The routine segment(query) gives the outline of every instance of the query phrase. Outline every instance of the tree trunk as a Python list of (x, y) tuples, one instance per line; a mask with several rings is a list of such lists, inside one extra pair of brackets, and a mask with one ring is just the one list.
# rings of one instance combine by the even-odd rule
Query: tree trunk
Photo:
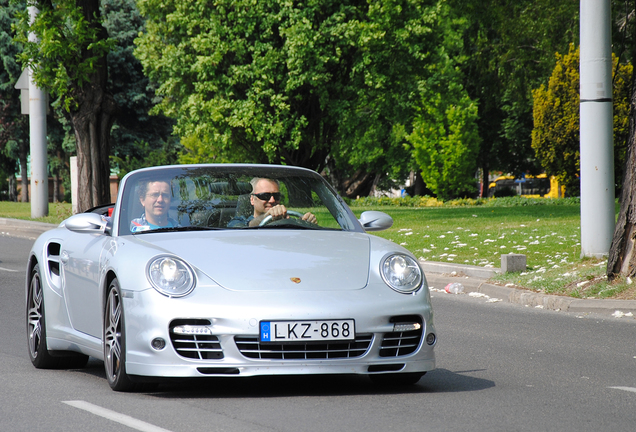
[[(76, 140), (78, 172), (78, 197), (77, 210), (81, 212), (93, 207), (111, 202), (109, 181), (110, 169), (109, 163), (110, 147), (110, 133), (114, 120), (116, 105), (113, 96), (106, 91), (108, 79), (106, 55), (98, 60), (90, 81), (74, 89), (74, 98), (78, 104), (76, 108), (71, 110), (70, 116)], [(99, 0), (79, 0), (77, 5), (81, 6), (86, 19), (99, 26), (103, 38), (107, 37), (106, 30), (93, 18), (99, 16)], [(88, 56), (92, 53), (86, 52), (82, 55)]]
[(620, 209), (609, 253), (607, 268), (607, 276), (610, 281), (619, 276), (634, 277), (636, 273), (636, 251), (635, 247), (636, 232), (636, 178), (636, 74), (633, 74), (632, 94), (630, 112), (630, 128), (622, 189), (620, 197)]

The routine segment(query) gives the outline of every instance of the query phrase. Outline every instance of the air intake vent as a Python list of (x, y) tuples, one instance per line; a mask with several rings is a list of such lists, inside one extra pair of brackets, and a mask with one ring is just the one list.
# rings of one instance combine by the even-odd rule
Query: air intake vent
[(253, 359), (303, 360), (322, 359), (333, 359), (354, 358), (359, 357), (365, 354), (371, 344), (373, 338), (373, 334), (365, 334), (361, 335), (356, 335), (355, 341), (347, 342), (313, 342), (303, 343), (281, 344), (260, 343), (258, 337), (246, 336), (238, 336), (234, 337), (237, 347), (243, 356)]
[(416, 351), (421, 342), (424, 330), (421, 317), (415, 316), (401, 316), (399, 317), (393, 317), (390, 321), (396, 325), (404, 323), (417, 323), (421, 325), (419, 329), (410, 331), (404, 331), (385, 333), (380, 349), (380, 357), (397, 357), (407, 355)]
[(177, 353), (184, 358), (207, 360), (221, 359), (224, 357), (220, 342), (216, 335), (204, 334), (175, 334), (174, 328), (180, 326), (206, 326), (211, 324), (209, 320), (201, 319), (179, 319), (171, 322), (170, 327), (170, 337), (172, 345)]

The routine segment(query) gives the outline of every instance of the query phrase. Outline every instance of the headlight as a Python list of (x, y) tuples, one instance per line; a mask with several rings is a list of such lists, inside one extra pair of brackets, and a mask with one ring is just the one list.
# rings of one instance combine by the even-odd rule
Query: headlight
[(402, 293), (411, 293), (416, 291), (421, 287), (422, 277), (422, 272), (417, 262), (412, 258), (406, 255), (398, 254), (394, 254), (385, 258), (381, 264), (380, 269), (383, 280), (393, 289)]
[(181, 297), (187, 295), (194, 289), (195, 283), (193, 273), (189, 265), (179, 258), (168, 256), (160, 256), (152, 260), (148, 265), (147, 274), (149, 280), (153, 287), (160, 293), (169, 297)]

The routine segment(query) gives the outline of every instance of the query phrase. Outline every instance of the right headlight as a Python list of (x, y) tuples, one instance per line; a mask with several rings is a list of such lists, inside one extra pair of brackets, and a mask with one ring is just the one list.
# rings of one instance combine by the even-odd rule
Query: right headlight
[(181, 297), (187, 295), (194, 289), (195, 285), (194, 273), (188, 264), (181, 259), (171, 256), (160, 256), (153, 259), (149, 264), (147, 270), (147, 275), (150, 282), (155, 289), (162, 294), (171, 297)]
[(414, 259), (407, 255), (401, 254), (393, 254), (386, 257), (381, 263), (380, 268), (380, 272), (384, 281), (394, 290), (403, 293), (412, 293), (416, 291), (421, 287), (422, 279), (422, 272), (418, 264)]

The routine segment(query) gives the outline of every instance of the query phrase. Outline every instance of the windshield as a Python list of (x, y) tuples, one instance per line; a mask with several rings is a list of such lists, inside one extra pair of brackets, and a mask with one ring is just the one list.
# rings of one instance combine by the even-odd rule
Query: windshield
[(271, 229), (280, 228), (305, 229), (358, 230), (353, 214), (319, 175), (309, 170), (263, 165), (227, 165), (176, 166), (142, 170), (129, 174), (122, 183), (121, 205), (115, 217), (119, 219), (119, 230), (121, 234), (198, 229)]

